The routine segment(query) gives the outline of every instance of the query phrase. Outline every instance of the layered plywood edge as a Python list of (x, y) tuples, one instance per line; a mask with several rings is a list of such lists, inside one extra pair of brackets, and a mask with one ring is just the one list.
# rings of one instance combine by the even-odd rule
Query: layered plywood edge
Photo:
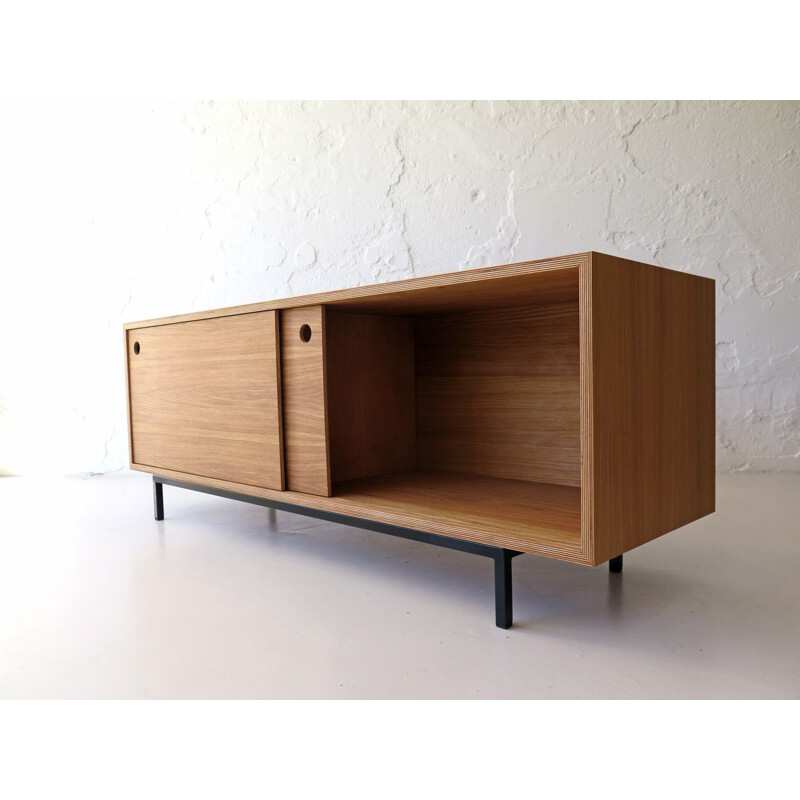
[[(126, 347), (132, 468), (164, 477), (594, 566), (713, 510), (714, 394), (714, 281), (596, 253), (571, 255), (125, 324), (128, 338), (143, 329), (277, 312), (280, 392), (285, 490), (230, 479), (234, 476), (140, 463), (136, 457), (137, 424), (131, 411), (133, 353)], [(314, 332), (309, 342), (301, 339), (300, 328), (307, 323)]]

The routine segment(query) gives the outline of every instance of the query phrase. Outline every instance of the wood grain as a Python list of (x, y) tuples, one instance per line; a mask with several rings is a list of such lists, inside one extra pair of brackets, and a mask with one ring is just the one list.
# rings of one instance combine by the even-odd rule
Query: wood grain
[(470, 538), (477, 528), (486, 534), (495, 533), (514, 538), (518, 543), (533, 544), (576, 552), (580, 551), (580, 490), (575, 488), (457, 473), (421, 470), (377, 476), (336, 485), (336, 497), (366, 509), (390, 511), (407, 519), (448, 522), (459, 527), (462, 538)]
[(580, 487), (580, 423), (579, 314), (576, 291), (575, 301), (568, 303), (418, 318), (416, 355), (417, 371), (417, 395), (418, 466), (422, 469), (451, 471)]
[[(283, 489), (279, 375), (277, 360), (277, 313), (270, 311), (257, 314), (198, 321), (129, 331), (127, 335), (132, 460), (140, 464), (172, 469), (207, 477), (223, 478), (251, 486)], [(139, 354), (133, 350), (138, 342)]]
[(579, 286), (580, 408), (581, 493), (581, 549), (585, 557), (592, 560), (594, 552), (594, 482), (593, 433), (593, 383), (592, 360), (592, 281), (591, 258), (580, 266)]
[(341, 481), (389, 472), (413, 469), (416, 465), (414, 342), (414, 321), (409, 318), (328, 312), (326, 316), (326, 339), (329, 431), (332, 481)]
[(714, 511), (715, 496), (715, 381), (714, 282), (700, 277), (595, 253), (591, 265), (591, 412), (593, 488), (593, 563), (599, 563)]
[[(288, 489), (318, 495), (329, 495), (331, 490), (329, 462), (326, 378), (326, 339), (325, 308), (320, 306), (281, 310), (281, 362), (283, 393), (283, 416), (286, 483)], [(303, 341), (300, 330), (307, 325), (312, 335), (309, 341)]]
[(429, 276), (310, 295), (172, 316), (163, 318), (125, 323), (125, 329), (129, 329), (201, 319), (325, 304), (338, 311), (356, 311), (360, 313), (383, 313), (397, 315), (410, 315), (520, 306), (574, 300), (579, 280), (579, 267), (589, 262), (591, 253), (580, 253), (566, 256)]
[[(578, 284), (578, 266), (509, 275), (486, 275), (482, 282), (456, 280), (394, 291), (326, 301), (333, 308), (364, 313), (377, 313), (399, 315), (420, 315), (489, 310), (539, 304), (569, 302), (577, 298)], [(468, 273), (455, 273), (447, 277), (464, 276)]]

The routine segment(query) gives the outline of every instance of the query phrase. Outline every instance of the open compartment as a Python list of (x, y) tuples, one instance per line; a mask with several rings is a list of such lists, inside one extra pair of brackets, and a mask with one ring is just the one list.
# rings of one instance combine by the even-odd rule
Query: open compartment
[(397, 513), (406, 518), (448, 525), (455, 535), (490, 534), (545, 550), (579, 553), (581, 545), (580, 502), (581, 471), (578, 267), (482, 282), (478, 285), (441, 286), (394, 295), (362, 297), (329, 304), (325, 308), (327, 410), (331, 495), (353, 501), (362, 507)]

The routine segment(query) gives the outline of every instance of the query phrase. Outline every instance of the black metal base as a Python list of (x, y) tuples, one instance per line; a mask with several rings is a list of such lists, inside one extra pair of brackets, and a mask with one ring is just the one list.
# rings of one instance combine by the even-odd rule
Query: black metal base
[(494, 562), (496, 626), (505, 629), (511, 628), (513, 617), (511, 560), (522, 553), (517, 551), (378, 522), (337, 513), (229, 491), (207, 486), (153, 476), (155, 520), (164, 520), (163, 485), (168, 485), (290, 512), (386, 534), (492, 558)]
[(609, 571), (613, 573), (618, 573), (622, 572), (623, 566), (623, 555), (620, 555), (609, 560)]
[(153, 484), (154, 504), (154, 517), (156, 521), (162, 521), (164, 517), (163, 490), (163, 484), (161, 481), (157, 481), (154, 476)]

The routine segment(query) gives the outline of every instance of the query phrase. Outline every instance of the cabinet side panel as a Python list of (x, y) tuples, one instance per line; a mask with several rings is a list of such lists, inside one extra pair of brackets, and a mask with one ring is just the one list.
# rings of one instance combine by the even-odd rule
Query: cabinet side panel
[(715, 495), (715, 347), (714, 280), (595, 253), (592, 257), (592, 376), (594, 487), (594, 563), (600, 563), (714, 511)]
[(416, 467), (414, 344), (414, 321), (403, 317), (335, 313), (328, 310), (326, 314), (326, 374), (328, 385), (328, 407), (332, 482), (412, 469)]
[(265, 312), (128, 330), (126, 344), (128, 367), (132, 461), (140, 466), (165, 468), (205, 477), (222, 479), (264, 488), (283, 489), (279, 386), (277, 366), (277, 328), (276, 311)]
[(285, 468), (287, 489), (298, 492), (327, 496), (331, 493), (329, 461), (325, 363), (326, 338), (325, 321), (325, 310), (323, 306), (311, 306), (280, 311), (281, 367), (283, 407)]

